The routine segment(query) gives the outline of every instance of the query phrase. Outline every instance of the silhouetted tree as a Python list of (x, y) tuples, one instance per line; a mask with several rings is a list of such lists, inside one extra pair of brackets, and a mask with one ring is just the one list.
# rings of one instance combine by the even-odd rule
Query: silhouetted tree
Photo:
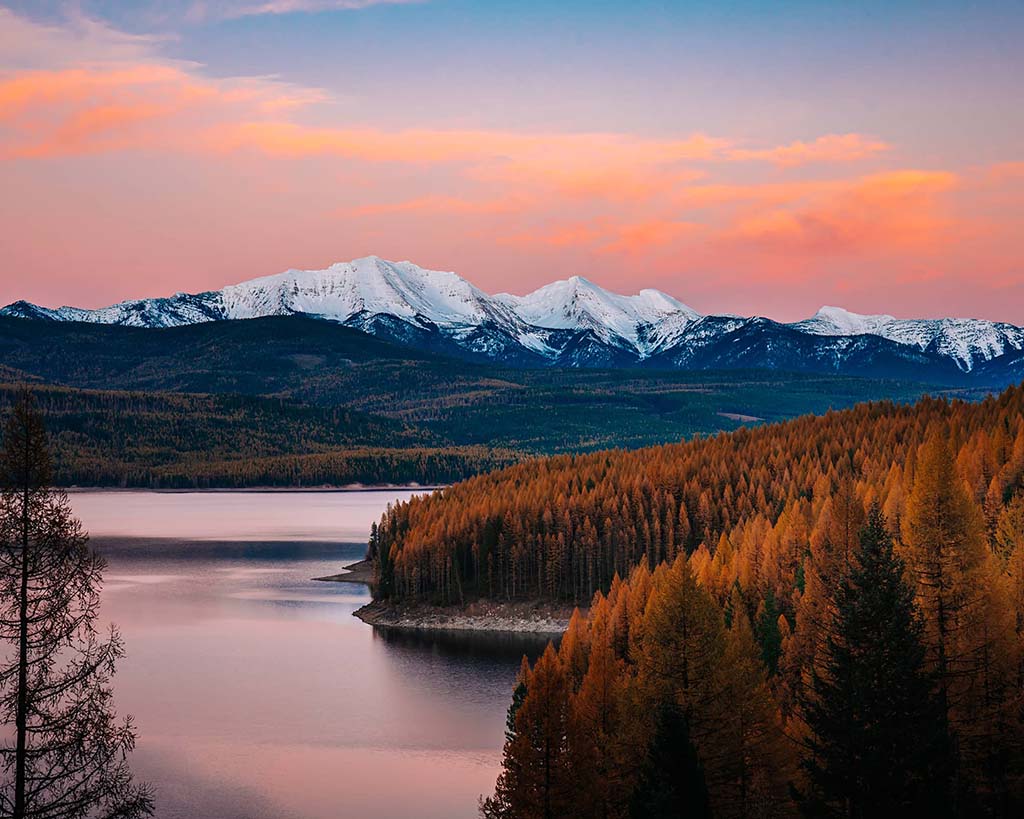
[(636, 819), (696, 819), (711, 816), (708, 793), (703, 770), (696, 750), (691, 740), (687, 721), (681, 709), (673, 704), (666, 704), (659, 709), (654, 736), (641, 769), (639, 780), (633, 795), (630, 816)]
[(814, 791), (815, 812), (852, 817), (871, 817), (887, 814), (942, 816), (944, 785), (948, 776), (948, 754), (941, 725), (941, 706), (933, 691), (933, 679), (925, 671), (926, 650), (923, 640), (923, 623), (914, 606), (914, 591), (904, 580), (905, 566), (895, 552), (878, 505), (873, 506), (861, 535), (861, 549), (851, 573), (835, 591), (836, 614), (820, 672), (816, 668), (803, 706), (805, 719), (811, 732), (808, 742), (810, 753), (805, 763)]
[(49, 487), (50, 463), (45, 429), (27, 391), (15, 406), (6, 427), (0, 459), (0, 647), (0, 718), (8, 726), (1, 749), (3, 780), (0, 784), (0, 813), (19, 819), (78, 819), (106, 817), (125, 819), (152, 815), (153, 805), (149, 789), (134, 783), (126, 760), (136, 741), (130, 718), (118, 723), (113, 710), (111, 678), (124, 647), (116, 629), (102, 636), (95, 627), (104, 562), (88, 545), (80, 524), (73, 516), (66, 495)]

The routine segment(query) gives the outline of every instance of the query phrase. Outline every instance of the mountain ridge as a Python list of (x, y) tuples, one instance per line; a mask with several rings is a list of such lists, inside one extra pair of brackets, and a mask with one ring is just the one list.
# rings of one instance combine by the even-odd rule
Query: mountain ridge
[(920, 367), (943, 375), (943, 381), (981, 373), (1004, 383), (1019, 374), (1024, 346), (1024, 327), (980, 319), (899, 319), (887, 314), (865, 315), (826, 305), (808, 319), (787, 323), (760, 316), (704, 315), (659, 290), (646, 288), (631, 296), (611, 292), (580, 276), (555, 281), (521, 297), (502, 292), (491, 296), (454, 272), (425, 269), (408, 261), (394, 262), (370, 256), (316, 270), (290, 270), (199, 293), (127, 301), (95, 310), (72, 307), (46, 308), (20, 300), (0, 309), (0, 315), (48, 321), (70, 321), (155, 328), (219, 321), (301, 314), (337, 322), (403, 345), (520, 366), (705, 368), (743, 366), (806, 369), (841, 372), (850, 370), (852, 358), (885, 360), (898, 378)]

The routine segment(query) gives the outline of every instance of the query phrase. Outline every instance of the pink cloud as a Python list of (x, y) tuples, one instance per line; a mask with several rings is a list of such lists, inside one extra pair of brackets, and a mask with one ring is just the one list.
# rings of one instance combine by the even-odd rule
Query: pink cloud
[[(1020, 160), (916, 170), (894, 168), (890, 143), (854, 132), (759, 147), (748, 135), (666, 134), (435, 127), (389, 128), (347, 121), (320, 91), (267, 78), (214, 78), (200, 66), (159, 59), (148, 40), (97, 30), (73, 36), (20, 21), (16, 62), (0, 67), (0, 213), (8, 228), (0, 297), (101, 304), (126, 297), (211, 287), (293, 266), (318, 266), (372, 252), (460, 271), (487, 289), (520, 291), (578, 271), (614, 287), (660, 286), (703, 309), (800, 314), (835, 295), (851, 299), (850, 308), (896, 310), (891, 304), (871, 304), (869, 295), (882, 290), (898, 301), (925, 284), (942, 295), (973, 275), (966, 312), (1020, 310), (1011, 288), (1024, 278), (1024, 247), (1016, 217), (1024, 198)], [(0, 48), (10, 42), (3, 28), (12, 15), (0, 9)]]
[(204, 147), (204, 134), (219, 121), (234, 116), (265, 116), (305, 105), (318, 98), (316, 92), (266, 80), (247, 79), (222, 81), (205, 80), (177, 66), (154, 63), (135, 63), (112, 66), (26, 71), (0, 78), (0, 158), (48, 157), (135, 150), (193, 151)]
[(876, 157), (878, 154), (891, 150), (892, 146), (883, 141), (857, 133), (830, 134), (819, 137), (809, 142), (796, 141), (786, 145), (759, 149), (736, 149), (730, 152), (730, 158), (737, 160), (760, 160), (772, 162), (783, 167), (792, 167), (813, 163), (835, 163), (859, 161)]
[(329, 11), (354, 11), (381, 5), (406, 5), (427, 1), (425, 0), (267, 0), (260, 2), (221, 2), (212, 3), (200, 2), (193, 4), (188, 14), (190, 18), (199, 20), (209, 17), (225, 19), (266, 15), (278, 15), (296, 13), (311, 13)]
[(853, 181), (843, 188), (794, 207), (758, 210), (742, 215), (724, 235), (724, 241), (754, 246), (766, 251), (829, 256), (833, 255), (909, 248), (923, 252), (932, 251), (949, 240), (950, 216), (941, 198), (955, 187), (958, 177), (947, 171), (904, 170), (873, 175)]
[(642, 222), (619, 225), (614, 230), (614, 239), (600, 248), (599, 252), (609, 254), (640, 255), (677, 244), (684, 240), (691, 240), (705, 228), (701, 225), (693, 222), (663, 219), (652, 219)]

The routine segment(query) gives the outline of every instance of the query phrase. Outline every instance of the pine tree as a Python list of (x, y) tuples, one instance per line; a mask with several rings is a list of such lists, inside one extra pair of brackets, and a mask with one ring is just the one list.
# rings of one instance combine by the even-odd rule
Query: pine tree
[(638, 697), (648, 711), (654, 703), (669, 703), (678, 708), (701, 761), (709, 802), (716, 816), (751, 816), (755, 805), (768, 805), (780, 798), (779, 785), (785, 770), (783, 741), (777, 708), (766, 682), (765, 673), (744, 606), (737, 596), (732, 629), (725, 630), (722, 610), (705, 589), (698, 585), (686, 561), (680, 557), (672, 567), (662, 566), (655, 573), (643, 623), (643, 641), (637, 664)]
[(779, 626), (779, 619), (780, 615), (774, 593), (769, 589), (764, 598), (763, 609), (758, 614), (756, 628), (756, 636), (761, 652), (762, 659), (770, 674), (774, 675), (777, 671), (782, 650), (782, 638)]
[(115, 628), (102, 636), (95, 627), (104, 562), (90, 547), (78, 521), (73, 517), (66, 494), (49, 488), (50, 464), (45, 429), (29, 394), (23, 393), (5, 429), (0, 465), (3, 493), (0, 502), (0, 642), (7, 648), (0, 663), (0, 713), (8, 727), (1, 749), (3, 777), (0, 781), (0, 814), (18, 819), (79, 819), (109, 817), (132, 819), (153, 814), (149, 789), (134, 784), (126, 759), (136, 740), (130, 720), (118, 723), (112, 708), (111, 678), (124, 647)]
[[(576, 799), (576, 815), (590, 819), (611, 819), (624, 815), (629, 795), (628, 783), (636, 767), (631, 745), (632, 735), (628, 722), (626, 677), (623, 673), (623, 663), (615, 657), (610, 626), (605, 620), (592, 634), (587, 671), (573, 700), (573, 729), (570, 739), (572, 777)], [(564, 639), (559, 654), (561, 659), (565, 645)]]
[(702, 765), (691, 738), (687, 721), (680, 707), (670, 703), (661, 706), (657, 713), (655, 733), (642, 766), (638, 783), (632, 797), (630, 815), (634, 819), (698, 819), (712, 816)]
[(863, 508), (856, 496), (852, 478), (846, 475), (838, 484), (836, 496), (824, 499), (816, 528), (811, 534), (809, 551), (802, 565), (803, 573), (797, 577), (798, 587), (802, 584), (795, 611), (795, 628), (781, 661), (783, 698), (787, 714), (792, 717), (792, 732), (798, 735), (803, 729), (800, 723), (802, 716), (796, 706), (807, 689), (812, 676), (821, 668), (827, 640), (834, 628), (836, 590), (849, 574), (855, 563), (856, 551), (856, 534), (864, 520)]
[(520, 680), (525, 683), (525, 693), (517, 707), (513, 702), (503, 762), (503, 770), (495, 796), (480, 805), (484, 817), (513, 817), (517, 819), (556, 819), (570, 815), (573, 792), (569, 763), (569, 739), (571, 714), (568, 681), (554, 648), (550, 643), (533, 669), (521, 675)]
[(958, 813), (974, 812), (991, 799), (1003, 801), (1008, 789), (1005, 766), (997, 760), (1001, 747), (1018, 729), (1005, 721), (1010, 708), (1006, 699), (1016, 693), (1007, 684), (1019, 665), (1012, 617), (1000, 618), (1000, 609), (1009, 608), (1010, 592), (991, 579), (993, 557), (988, 549), (981, 510), (970, 496), (957, 471), (946, 432), (940, 427), (933, 429), (919, 451), (912, 490), (907, 501), (902, 530), (907, 560), (917, 587), (916, 601), (924, 619), (927, 666), (934, 674), (941, 710), (939, 724), (952, 749), (953, 804)]
[(895, 554), (878, 505), (873, 506), (860, 539), (861, 547), (854, 569), (836, 590), (836, 616), (833, 634), (827, 640), (823, 666), (812, 673), (811, 690), (801, 703), (810, 735), (807, 742), (811, 753), (805, 763), (813, 788), (813, 798), (837, 816), (862, 817), (889, 815), (942, 815), (946, 751), (940, 726), (940, 704), (932, 693), (932, 678), (926, 673), (923, 625), (914, 605), (914, 591), (904, 581), (904, 564)]
[(746, 611), (741, 602), (738, 592), (734, 592), (733, 618), (727, 634), (725, 651), (716, 669), (723, 700), (730, 704), (722, 718), (728, 733), (728, 752), (722, 761), (727, 777), (728, 787), (724, 789), (719, 815), (748, 816), (767, 816), (788, 799), (788, 783), (792, 777), (791, 749), (783, 734), (779, 710), (768, 685), (767, 674)]
[(994, 551), (1004, 565), (1008, 562), (1015, 549), (1024, 544), (1024, 492), (1018, 492), (1001, 512), (998, 517), (995, 528), (994, 539)]
[(480, 814), (485, 819), (512, 819), (513, 797), (512, 792), (519, 780), (519, 763), (515, 752), (518, 748), (518, 734), (516, 718), (527, 693), (527, 684), (530, 674), (529, 662), (524, 655), (506, 718), (505, 741), (503, 751), (503, 769), (497, 780), (494, 796), (480, 800)]

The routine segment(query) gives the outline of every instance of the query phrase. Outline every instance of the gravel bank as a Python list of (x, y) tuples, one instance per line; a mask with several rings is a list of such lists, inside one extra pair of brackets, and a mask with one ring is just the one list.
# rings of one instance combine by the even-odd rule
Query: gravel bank
[(357, 610), (354, 615), (368, 624), (401, 629), (526, 633), (560, 635), (567, 626), (573, 608), (542, 603), (498, 603), (487, 601), (479, 601), (464, 607), (436, 607), (419, 604), (392, 604), (385, 601), (375, 601)]

